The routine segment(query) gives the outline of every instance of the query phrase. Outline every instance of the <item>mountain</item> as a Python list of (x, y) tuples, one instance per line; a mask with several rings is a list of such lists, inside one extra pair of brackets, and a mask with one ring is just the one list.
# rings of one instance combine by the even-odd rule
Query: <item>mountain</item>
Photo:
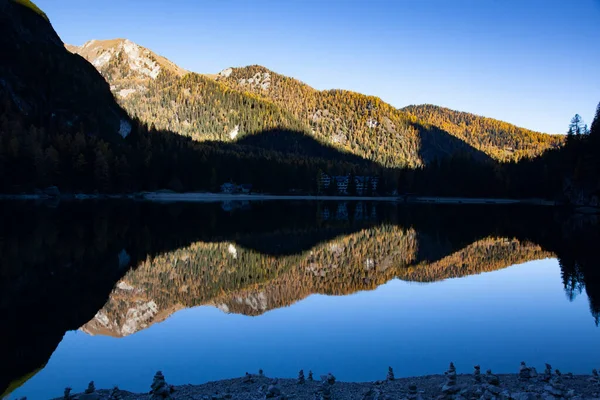
[(64, 50), (64, 46), (45, 14), (28, 0), (2, 0), (0, 4), (0, 45), (2, 49), (0, 56), (0, 114), (4, 116), (3, 123), (13, 126), (1, 126), (3, 140), (10, 141), (15, 124), (22, 126), (33, 124), (49, 133), (57, 131), (70, 132), (82, 130), (87, 134), (98, 136), (110, 141), (118, 140), (119, 136), (127, 136), (131, 129), (129, 118), (115, 101), (106, 82), (90, 64), (83, 59)]
[[(457, 154), (469, 154), (479, 161), (484, 161), (499, 151), (492, 145), (482, 149), (474, 148), (472, 144), (434, 125), (423, 123), (414, 115), (395, 108), (376, 97), (340, 90), (319, 91), (295, 79), (283, 76), (260, 66), (226, 69), (217, 74), (205, 75), (188, 72), (149, 50), (125, 39), (110, 40), (93, 40), (81, 46), (66, 46), (69, 50), (83, 56), (97, 68), (110, 84), (113, 92), (120, 103), (130, 114), (159, 129), (166, 129), (200, 141), (212, 140), (229, 142), (238, 140), (246, 136), (269, 130), (284, 129), (300, 132), (323, 145), (333, 147), (342, 153), (351, 154), (387, 167), (418, 167), (429, 163), (435, 159), (444, 158)], [(270, 148), (273, 138), (263, 138), (253, 141), (253, 145)]]
[[(562, 141), (560, 136), (533, 132), (504, 122), (481, 117), (474, 118), (471, 114), (461, 113), (461, 118), (446, 118), (443, 124), (436, 118), (431, 118), (432, 111), (426, 108), (428, 112), (420, 112), (422, 107), (409, 107), (398, 110), (376, 97), (342, 90), (318, 91), (295, 79), (279, 75), (259, 65), (240, 68), (228, 68), (217, 75), (216, 80), (238, 90), (250, 93), (272, 101), (310, 125), (314, 134), (369, 159), (375, 159), (385, 165), (395, 165), (394, 154), (417, 164), (421, 161), (425, 163), (433, 158), (425, 146), (438, 147), (440, 151), (452, 152), (458, 150), (450, 143), (439, 141), (445, 133), (499, 161), (513, 161), (525, 156), (535, 156), (552, 147), (560, 145)], [(433, 143), (423, 142), (430, 131), (434, 131)], [(445, 109), (434, 107), (439, 114)]]
[(414, 116), (420, 120), (444, 130), (472, 145), (476, 149), (483, 151), (499, 161), (509, 161), (518, 160), (524, 157), (537, 157), (547, 150), (561, 146), (565, 140), (563, 135), (550, 135), (521, 128), (506, 122), (437, 106), (427, 104), (425, 105), (412, 105), (401, 109)]
[(308, 128), (291, 115), (269, 102), (234, 91), (206, 76), (186, 71), (163, 57), (126, 39), (92, 40), (79, 47), (67, 45), (67, 49), (84, 57), (97, 68), (109, 83), (116, 98), (131, 115), (158, 129), (169, 130), (200, 141), (212, 140), (229, 142), (244, 134), (253, 133), (279, 128), (306, 132)]

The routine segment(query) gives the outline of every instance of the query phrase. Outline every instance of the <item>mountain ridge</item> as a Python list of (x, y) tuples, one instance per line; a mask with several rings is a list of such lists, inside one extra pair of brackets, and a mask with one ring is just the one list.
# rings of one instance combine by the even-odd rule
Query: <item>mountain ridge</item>
[[(144, 122), (199, 140), (233, 141), (242, 136), (267, 129), (292, 127), (314, 137), (320, 142), (387, 167), (420, 167), (437, 159), (459, 154), (475, 154), (475, 159), (484, 160), (488, 157), (501, 161), (516, 161), (522, 154), (507, 153), (483, 131), (476, 134), (485, 136), (480, 140), (457, 134), (455, 129), (444, 129), (405, 110), (395, 108), (378, 97), (340, 89), (318, 90), (295, 78), (285, 76), (259, 65), (237, 68), (229, 67), (215, 74), (202, 74), (185, 70), (148, 49), (125, 39), (90, 41), (81, 46), (66, 46), (69, 50), (78, 53), (95, 65), (109, 83), (114, 94), (124, 108)], [(141, 49), (134, 55), (141, 54), (146, 58), (142, 63), (150, 67), (140, 76), (138, 63), (123, 62), (117, 57), (126, 46)], [(543, 140), (551, 140), (549, 135), (539, 134), (542, 139), (539, 146), (526, 150), (535, 155), (542, 153), (548, 147)], [(484, 153), (486, 157), (477, 156), (478, 152)], [(488, 143), (484, 147), (479, 142)], [(510, 138), (513, 133), (504, 135)]]

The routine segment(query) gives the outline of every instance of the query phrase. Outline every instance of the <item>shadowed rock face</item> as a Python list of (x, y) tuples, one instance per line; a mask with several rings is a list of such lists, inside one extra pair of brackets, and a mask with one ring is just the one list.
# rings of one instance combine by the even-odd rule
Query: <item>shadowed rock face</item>
[(67, 51), (48, 20), (42, 15), (27, 7), (12, 1), (5, 0), (0, 2), (0, 45), (2, 49), (0, 56), (0, 96), (2, 111), (10, 121), (19, 120), (24, 124), (34, 123), (49, 130), (60, 129), (66, 132), (83, 128), (87, 134), (94, 134), (110, 140), (118, 140), (118, 134), (125, 132), (129, 119), (125, 112), (116, 103), (105, 80), (87, 61)]

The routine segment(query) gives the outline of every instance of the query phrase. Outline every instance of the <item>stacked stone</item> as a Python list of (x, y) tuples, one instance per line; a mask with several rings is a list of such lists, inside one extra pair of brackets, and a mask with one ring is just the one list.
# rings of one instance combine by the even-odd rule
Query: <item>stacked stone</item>
[(96, 391), (95, 385), (93, 381), (91, 381), (88, 385), (88, 386), (84, 392), (84, 394), (80, 395), (79, 398), (81, 400), (95, 400), (99, 399), (99, 395)]
[(151, 385), (151, 389), (152, 399), (171, 399), (170, 393), (171, 395), (172, 388), (166, 383), (164, 375), (161, 371), (157, 371), (154, 377)]
[(597, 369), (593, 369), (592, 371), (592, 375), (588, 380), (589, 382), (597, 384), (600, 382), (600, 377), (598, 373)]
[(314, 380), (313, 376), (313, 372), (310, 370), (309, 369), (308, 377), (308, 381), (312, 381), (311, 382)]
[(446, 399), (453, 399), (454, 397), (461, 390), (457, 384), (457, 380), (456, 369), (453, 363), (451, 361), (448, 371), (445, 372), (446, 380), (445, 384), (442, 387), (442, 394), (441, 398)]
[(71, 394), (72, 388), (68, 387), (66, 387), (64, 391), (63, 400), (71, 400), (75, 397), (72, 395)]
[(394, 371), (393, 373), (393, 369), (390, 365), (390, 367), (388, 367), (388, 371), (386, 379), (388, 381), (393, 381), (395, 380)]
[(412, 383), (410, 385), (409, 383), (407, 399), (410, 400), (423, 400), (421, 395), (418, 391), (416, 384)]
[(95, 386), (94, 381), (90, 381), (92, 382), (89, 382), (88, 386), (85, 391), (84, 393), (87, 394), (92, 394), (96, 392), (96, 390)]
[(120, 392), (120, 390), (116, 385), (111, 391), (109, 396), (109, 400), (123, 400), (123, 398)]
[(530, 367), (530, 378), (537, 378), (538, 376), (538, 375), (537, 371), (535, 367)]
[(528, 381), (531, 377), (531, 368), (527, 367), (525, 362), (523, 360), (520, 364), (519, 371), (519, 380), (522, 381)]
[(261, 369), (259, 369), (259, 375), (260, 377), (264, 377), (264, 371)]
[(544, 372), (542, 376), (542, 380), (545, 382), (549, 382), (552, 378), (552, 367), (551, 365), (546, 363)]
[(285, 400), (285, 396), (281, 393), (281, 389), (279, 387), (279, 383), (277, 379), (274, 379), (268, 387), (266, 393), (265, 398), (269, 399), (278, 400)]
[(297, 383), (299, 384), (303, 384), (305, 383), (305, 379), (304, 372), (303, 370), (300, 370), (298, 376)]
[(550, 379), (549, 384), (544, 386), (545, 396), (543, 397), (547, 400), (553, 400), (564, 399), (570, 397), (566, 389), (566, 386), (562, 383), (562, 379), (560, 371), (556, 370), (557, 373)]
[(499, 385), (499, 380), (498, 376), (494, 375), (489, 368), (486, 372), (485, 379), (486, 383), (482, 386), (483, 393), (481, 397), (482, 400), (494, 400), (498, 398), (501, 392)]
[(243, 383), (252, 383), (255, 381), (251, 378), (253, 377), (247, 372), (246, 372), (244, 377), (243, 379)]
[(481, 368), (479, 365), (475, 365), (474, 367), (473, 376), (475, 383), (480, 383), (482, 382), (481, 373)]
[(486, 372), (486, 376), (485, 376), (487, 384), (494, 386), (499, 386), (499, 380), (498, 376), (494, 375), (491, 370), (492, 369), (488, 369)]
[(319, 389), (316, 394), (315, 399), (317, 396), (319, 400), (332, 400), (332, 387), (336, 381), (336, 379), (330, 372), (326, 375), (321, 375), (321, 383)]

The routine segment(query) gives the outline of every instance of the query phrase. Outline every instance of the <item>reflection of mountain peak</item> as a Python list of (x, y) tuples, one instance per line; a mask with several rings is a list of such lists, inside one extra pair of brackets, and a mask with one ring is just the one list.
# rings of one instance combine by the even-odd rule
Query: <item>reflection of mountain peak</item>
[(128, 273), (115, 289), (106, 305), (82, 330), (92, 334), (107, 334), (113, 336), (124, 336), (145, 328), (183, 307), (202, 305), (212, 305), (227, 313), (238, 313), (248, 315), (259, 315), (276, 308), (288, 306), (312, 294), (346, 295), (363, 290), (372, 290), (394, 278), (410, 281), (429, 282), (465, 276), (504, 268), (514, 264), (552, 256), (537, 245), (515, 239), (489, 238), (479, 240), (461, 249), (457, 249), (438, 260), (417, 259), (419, 247), (436, 247), (429, 235), (420, 235), (412, 228), (405, 229), (387, 224), (332, 239), (319, 244), (299, 255), (270, 256), (238, 246), (230, 242), (214, 243), (198, 242), (147, 261)]

